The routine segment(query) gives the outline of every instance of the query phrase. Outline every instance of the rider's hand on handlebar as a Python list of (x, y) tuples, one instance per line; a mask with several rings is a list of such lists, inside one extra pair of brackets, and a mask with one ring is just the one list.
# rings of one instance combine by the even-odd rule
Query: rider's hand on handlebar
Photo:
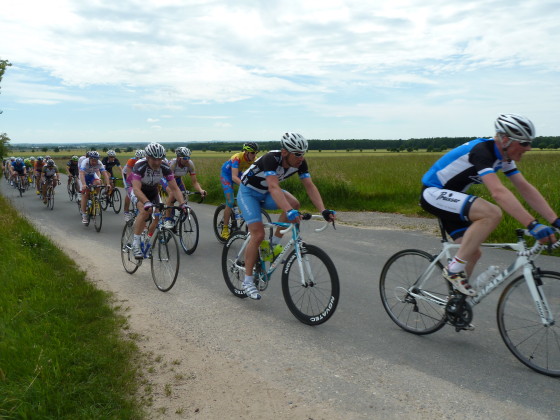
[(551, 227), (541, 224), (536, 220), (532, 221), (527, 227), (530, 234), (542, 244), (550, 243), (552, 244), (556, 242), (555, 231)]
[(299, 211), (295, 209), (290, 209), (292, 210), (286, 211), (287, 220), (293, 223), (299, 223), (301, 219)]
[(143, 206), (143, 207), (145, 211), (149, 211), (153, 206), (153, 203), (149, 201), (146, 201)]
[(182, 212), (185, 213), (187, 212), (187, 209), (188, 207), (186, 203), (184, 203), (180, 205), (181, 209)]

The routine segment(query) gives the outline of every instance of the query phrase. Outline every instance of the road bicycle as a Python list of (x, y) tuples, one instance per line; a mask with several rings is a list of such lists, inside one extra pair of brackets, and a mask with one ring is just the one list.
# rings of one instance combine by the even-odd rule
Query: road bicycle
[(172, 231), (178, 235), (180, 244), (183, 250), (187, 255), (191, 255), (196, 249), (198, 244), (200, 232), (199, 231), (199, 223), (195, 211), (188, 204), (188, 196), (193, 195), (200, 195), (201, 197), (198, 203), (203, 203), (204, 198), (199, 192), (183, 191), (183, 195), (184, 199), (187, 204), (187, 211), (185, 212), (172, 210), (173, 220), (173, 226)]
[(48, 209), (53, 210), (54, 206), (55, 190), (54, 185), (55, 179), (51, 178), (47, 180), (46, 179), (47, 186), (46, 184), (46, 189), (45, 196), (43, 200), (44, 204), (46, 205)]
[(19, 174), (15, 176), (14, 183), (14, 188), (18, 190), (20, 197), (22, 196), (24, 192), (28, 189), (27, 182), (27, 176), (25, 175), (19, 175)]
[(115, 185), (114, 181), (122, 179), (120, 178), (110, 177), (112, 189), (110, 191), (106, 188), (101, 192), (100, 199), (99, 197), (101, 206), (104, 211), (109, 207), (112, 207), (114, 212), (117, 214), (120, 213), (122, 206), (122, 198), (121, 193)]
[[(227, 204), (223, 203), (216, 208), (213, 218), (213, 230), (218, 241), (225, 244), (228, 241), (222, 237), (222, 232), (224, 224), (224, 212)], [(245, 224), (245, 221), (237, 204), (234, 204), (231, 213), (228, 225), (230, 233), (239, 230), (249, 230)], [(263, 223), (271, 223), (270, 215), (263, 209), (261, 209), (262, 219)], [(270, 228), (270, 232), (267, 232), (267, 235), (272, 236), (272, 231)]]
[[(477, 280), (471, 280), (471, 284), (479, 293), (473, 297), (468, 297), (455, 290), (442, 276), (442, 269), (452, 257), (451, 251), (458, 249), (459, 245), (448, 241), (440, 222), (443, 247), (436, 256), (420, 249), (406, 249), (391, 256), (384, 266), (381, 275), (379, 285), (382, 303), (390, 318), (405, 331), (420, 335), (436, 332), (448, 323), (458, 331), (469, 329), (473, 316), (473, 308), (507, 279), (514, 278), (505, 288), (500, 296), (497, 308), (497, 321), (500, 334), (507, 347), (516, 358), (531, 369), (548, 376), (560, 376), (560, 324), (555, 323), (560, 314), (560, 273), (542, 270), (533, 263), (541, 251), (547, 247), (537, 243), (529, 249), (523, 237), (529, 233), (522, 229), (516, 230), (517, 243), (483, 243), (484, 248), (500, 248), (516, 251), (516, 257), (510, 265), (482, 284), (477, 284)], [(560, 246), (558, 241), (553, 247)]]
[[(266, 228), (282, 227), (282, 234), (291, 233), (291, 238), (272, 262), (263, 260), (262, 251), (259, 247), (259, 257), (254, 268), (255, 285), (259, 291), (263, 291), (267, 288), (272, 275), (277, 268), (282, 264), (282, 290), (285, 301), (290, 311), (299, 321), (308, 325), (320, 325), (332, 317), (338, 305), (340, 288), (338, 275), (335, 265), (327, 254), (317, 246), (305, 243), (300, 235), (300, 224), (273, 222), (264, 224)], [(245, 249), (251, 237), (250, 232), (236, 231), (230, 237), (223, 248), (222, 257), (222, 270), (225, 282), (230, 291), (239, 298), (247, 298), (242, 285), (245, 275)], [(307, 221), (312, 218), (324, 220), (321, 215), (302, 214), (302, 220)], [(326, 221), (324, 226), (314, 230), (318, 232), (323, 230), (329, 225)]]
[(166, 206), (160, 203), (154, 205), (154, 210), (151, 217), (147, 220), (152, 222), (157, 218), (158, 220), (156, 228), (151, 238), (147, 235), (148, 229), (146, 228), (143, 233), (140, 246), (143, 253), (143, 258), (138, 260), (133, 256), (132, 245), (134, 237), (134, 224), (138, 211), (135, 212), (134, 218), (126, 222), (122, 232), (121, 243), (121, 257), (124, 269), (130, 274), (134, 274), (142, 264), (144, 259), (150, 259), (152, 277), (155, 284), (158, 289), (163, 292), (169, 291), (174, 285), (178, 275), (180, 262), (179, 255), (179, 249), (176, 237), (171, 230), (163, 227), (163, 212), (167, 209), (182, 210), (177, 206)]
[(70, 201), (78, 200), (78, 193), (80, 190), (78, 177), (76, 176), (69, 175), (69, 182), (67, 185), (67, 190), (69, 197)]
[[(86, 187), (89, 191), (89, 196), (86, 207), (87, 222), (86, 226), (89, 226), (92, 219), (93, 221), (96, 232), (100, 232), (102, 225), (102, 212), (101, 205), (99, 200), (100, 190), (104, 188), (103, 186), (91, 184)], [(78, 200), (78, 205), (81, 210), (80, 204), (80, 200)], [(82, 197), (83, 200), (83, 194)]]

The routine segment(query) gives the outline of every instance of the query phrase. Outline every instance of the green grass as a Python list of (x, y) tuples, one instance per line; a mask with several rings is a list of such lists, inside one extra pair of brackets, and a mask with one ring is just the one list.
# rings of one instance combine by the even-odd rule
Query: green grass
[(0, 277), (2, 284), (0, 291), (0, 417), (8, 419), (40, 418), (45, 419), (132, 419), (142, 417), (142, 411), (136, 397), (138, 372), (134, 361), (138, 354), (135, 344), (122, 335), (122, 329), (127, 321), (110, 306), (110, 295), (97, 289), (86, 280), (85, 273), (79, 270), (76, 265), (45, 237), (35, 231), (27, 221), (19, 217), (14, 209), (0, 195), (0, 234), (3, 239), (0, 249)]

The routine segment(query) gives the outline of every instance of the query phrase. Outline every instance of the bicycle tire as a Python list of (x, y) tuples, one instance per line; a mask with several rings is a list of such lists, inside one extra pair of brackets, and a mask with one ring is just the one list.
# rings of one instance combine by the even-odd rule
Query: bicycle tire
[(122, 197), (120, 192), (118, 188), (116, 186), (112, 195), (111, 202), (115, 214), (119, 214), (121, 210), (122, 206)]
[(110, 198), (109, 197), (107, 194), (107, 192), (106, 188), (103, 188), (100, 192), (98, 198), (99, 203), (102, 210), (105, 211), (106, 211), (109, 205)]
[(187, 255), (191, 255), (196, 249), (198, 244), (199, 238), (199, 225), (197, 217), (193, 209), (189, 207), (188, 214), (181, 214), (179, 219), (178, 234), (180, 241), (181, 246), (183, 250)]
[(100, 232), (102, 225), (102, 216), (103, 212), (101, 208), (99, 200), (96, 198), (92, 200), (92, 207), (94, 218), (94, 225), (96, 232)]
[(134, 235), (134, 220), (129, 220), (131, 221), (126, 222), (122, 232), (121, 241), (121, 258), (124, 268), (127, 273), (131, 274), (135, 273), (142, 262), (142, 260), (136, 260), (133, 254), (132, 250), (132, 246)]
[[(415, 249), (408, 249), (396, 253), (386, 262), (382, 270), (379, 283), (380, 297), (384, 308), (391, 319), (400, 327), (406, 331), (419, 335), (429, 334), (438, 331), (446, 324), (447, 318), (444, 305), (428, 299), (420, 299), (410, 294), (409, 291), (416, 281), (422, 275), (433, 260), (434, 256), (424, 251)], [(424, 290), (416, 290), (418, 294), (427, 292), (445, 302), (451, 291), (451, 286), (441, 275), (443, 267), (439, 262), (432, 276), (426, 280)]]
[(309, 244), (302, 244), (301, 250), (306, 285), (302, 284), (299, 272), (299, 266), (295, 249), (290, 253), (284, 263), (281, 282), (284, 299), (291, 313), (301, 322), (308, 325), (319, 325), (330, 319), (335, 312), (339, 301), (340, 288), (338, 274), (334, 264), (326, 252), (316, 246)]
[(242, 286), (245, 276), (245, 268), (244, 252), (240, 253), (242, 247), (247, 237), (247, 233), (240, 231), (236, 231), (231, 234), (222, 251), (222, 271), (225, 283), (232, 294), (240, 298), (247, 298)]
[(49, 186), (47, 190), (47, 207), (51, 210), (53, 210), (54, 206), (54, 190), (52, 186)]
[[(223, 227), (223, 214), (225, 210), (226, 205), (222, 203), (216, 209), (213, 218), (213, 231), (217, 240), (221, 243), (225, 244), (228, 241), (222, 237), (221, 234)], [(229, 226), (231, 233), (231, 220)]]
[[(536, 372), (549, 376), (560, 377), (560, 324), (558, 320), (550, 326), (543, 325), (532, 298), (523, 275), (521, 275), (510, 282), (500, 296), (497, 309), (497, 318), (499, 331), (504, 342), (512, 354), (522, 363)], [(552, 271), (540, 271), (540, 274), (534, 273), (536, 284), (544, 295), (551, 309), (552, 315), (558, 317), (560, 313), (560, 273)]]
[(74, 187), (74, 182), (71, 182), (71, 183), (67, 185), (67, 190), (69, 197), (70, 201), (73, 201), (74, 199), (74, 194), (75, 194), (74, 190), (75, 186)]
[(150, 257), (152, 277), (155, 284), (158, 289), (163, 292), (169, 291), (174, 285), (178, 276), (180, 260), (179, 257), (179, 248), (176, 237), (171, 230), (162, 227), (156, 234), (154, 239)]

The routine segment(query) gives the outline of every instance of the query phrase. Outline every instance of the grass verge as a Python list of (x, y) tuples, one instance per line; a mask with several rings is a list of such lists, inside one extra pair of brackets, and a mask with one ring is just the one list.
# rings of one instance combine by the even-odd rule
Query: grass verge
[(0, 249), (0, 368), (0, 418), (13, 419), (39, 418), (50, 419), (78, 418), (135, 419), (143, 417), (142, 408), (136, 397), (138, 371), (134, 360), (138, 357), (138, 350), (134, 342), (123, 335), (122, 330), (128, 321), (111, 307), (109, 294), (99, 290), (86, 280), (86, 274), (49, 240), (38, 232), (11, 207), (4, 197), (0, 195), (0, 235), (3, 239)]

